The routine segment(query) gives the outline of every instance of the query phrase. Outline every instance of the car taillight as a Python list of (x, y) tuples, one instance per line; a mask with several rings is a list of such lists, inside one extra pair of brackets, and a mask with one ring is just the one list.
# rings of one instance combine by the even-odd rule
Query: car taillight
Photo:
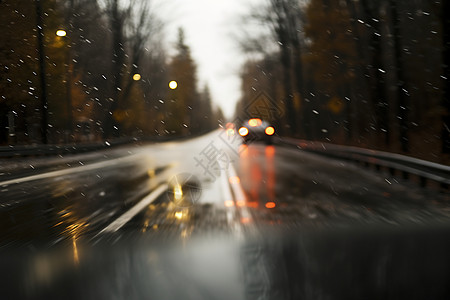
[(262, 124), (262, 120), (258, 118), (253, 118), (248, 121), (249, 126), (254, 127), (260, 126)]
[(270, 126), (265, 129), (265, 133), (270, 136), (271, 135), (273, 135), (275, 131), (273, 127), (271, 126)]
[(249, 132), (247, 128), (245, 127), (241, 127), (238, 132), (240, 132), (238, 133), (242, 136), (244, 136), (248, 135)]

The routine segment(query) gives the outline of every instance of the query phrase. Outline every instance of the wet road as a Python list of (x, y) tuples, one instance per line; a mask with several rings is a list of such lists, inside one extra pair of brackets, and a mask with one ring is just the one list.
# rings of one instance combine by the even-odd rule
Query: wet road
[(450, 249), (450, 209), (448, 195), (425, 189), (386, 174), (377, 174), (348, 163), (304, 152), (294, 147), (269, 146), (254, 143), (244, 147), (236, 136), (228, 136), (225, 131), (215, 131), (205, 136), (181, 142), (119, 148), (99, 153), (42, 160), (36, 158), (2, 164), (0, 179), (0, 248), (3, 254), (1, 261), (6, 295), (15, 298), (47, 299), (51, 297), (81, 299), (299, 299), (397, 299), (406, 294), (410, 299), (445, 298), (449, 297)]

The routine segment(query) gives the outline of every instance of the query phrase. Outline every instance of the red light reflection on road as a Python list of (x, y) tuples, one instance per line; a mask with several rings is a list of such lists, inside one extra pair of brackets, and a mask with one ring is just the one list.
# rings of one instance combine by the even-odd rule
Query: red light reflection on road
[(275, 208), (276, 206), (277, 205), (273, 202), (267, 202), (265, 205), (265, 207), (271, 209), (271, 208)]
[(276, 184), (275, 177), (275, 168), (274, 164), (275, 148), (274, 146), (267, 146), (265, 149), (265, 156), (267, 164), (266, 165), (266, 175), (267, 185), (266, 183), (268, 197), (271, 202), (275, 203), (275, 182)]
[(240, 164), (241, 170), (241, 181), (244, 188), (247, 192), (249, 196), (249, 200), (246, 204), (246, 206), (254, 208), (263, 207), (272, 208), (276, 207), (275, 196), (275, 186), (276, 182), (274, 161), (276, 150), (275, 146), (267, 146), (263, 148), (255, 145), (247, 147), (246, 151), (242, 151)]

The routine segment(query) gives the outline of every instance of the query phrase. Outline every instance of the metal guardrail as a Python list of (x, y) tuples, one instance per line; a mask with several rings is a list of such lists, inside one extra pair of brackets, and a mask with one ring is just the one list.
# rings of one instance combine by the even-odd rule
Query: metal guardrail
[(82, 143), (74, 144), (48, 144), (20, 145), (0, 146), (0, 158), (26, 157), (33, 156), (50, 156), (66, 154), (76, 154), (107, 149), (112, 147), (138, 143), (155, 143), (173, 141), (181, 141), (199, 136), (200, 135), (205, 134), (209, 131), (205, 131), (198, 134), (181, 136), (177, 135), (154, 136), (148, 137), (129, 137), (117, 138), (101, 142)]
[(20, 145), (0, 146), (0, 158), (24, 157), (33, 156), (51, 156), (61, 154), (73, 154), (82, 153), (104, 149), (108, 148), (108, 147), (121, 145), (134, 142), (128, 139), (127, 141), (120, 141), (102, 142), (83, 144), (74, 144), (52, 145), (44, 145), (40, 144), (32, 145)]
[(361, 148), (348, 146), (344, 146), (326, 143), (301, 140), (290, 138), (279, 138), (278, 143), (293, 146), (303, 150), (324, 155), (330, 157), (354, 162), (368, 167), (372, 166), (379, 171), (383, 169), (387, 170), (392, 175), (399, 173), (405, 179), (410, 179), (412, 175), (419, 179), (420, 185), (424, 187), (431, 181), (439, 183), (441, 188), (448, 190), (450, 183), (450, 166), (443, 165), (411, 157), (403, 155)]

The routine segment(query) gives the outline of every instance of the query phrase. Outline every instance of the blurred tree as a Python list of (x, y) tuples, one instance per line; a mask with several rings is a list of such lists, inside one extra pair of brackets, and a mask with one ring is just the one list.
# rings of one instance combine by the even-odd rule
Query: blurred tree
[(69, 107), (71, 98), (68, 92), (67, 86), (71, 84), (70, 72), (71, 66), (69, 62), (70, 43), (67, 36), (60, 36), (56, 35), (57, 30), (64, 29), (61, 24), (64, 24), (64, 12), (57, 1), (42, 2), (44, 31), (44, 51), (46, 58), (46, 87), (48, 107), (48, 137), (50, 143), (63, 143), (66, 139), (63, 132), (67, 129), (67, 121), (72, 114)]
[[(36, 11), (34, 5), (30, 5), (29, 3), (5, 0), (0, 3), (0, 26), (2, 30), (0, 37), (0, 105), (2, 116), (2, 125), (7, 129), (8, 123), (8, 112), (14, 112), (16, 131), (18, 142), (22, 143), (27, 140), (27, 135), (30, 134), (32, 139), (38, 139), (39, 121), (39, 115), (33, 112), (40, 107), (36, 104), (40, 98), (38, 61), (38, 57), (36, 51), (37, 40), (36, 27)], [(0, 143), (4, 144), (8, 142), (7, 138), (8, 132), (6, 129), (1, 136)]]
[(113, 116), (115, 110), (118, 109), (119, 103), (119, 94), (123, 87), (124, 78), (126, 66), (125, 31), (125, 25), (131, 14), (132, 6), (135, 1), (131, 1), (127, 4), (123, 4), (121, 0), (105, 0), (105, 11), (109, 24), (109, 28), (111, 32), (111, 51), (112, 55), (111, 59), (111, 69), (110, 74), (112, 77), (109, 81), (108, 97), (104, 103), (105, 115), (104, 113), (103, 130), (104, 138), (108, 138), (119, 135), (119, 128)]
[[(279, 47), (279, 60), (282, 66), (283, 90), (284, 94), (282, 103), (286, 112), (287, 121), (285, 128), (280, 128), (281, 132), (285, 131), (293, 135), (299, 136), (304, 132), (302, 108), (304, 85), (302, 58), (303, 51), (302, 49), (303, 43), (302, 39), (303, 13), (304, 1), (292, 0), (267, 0), (266, 5), (259, 10), (255, 10), (251, 16), (252, 19), (268, 27), (272, 40)], [(256, 39), (251, 39), (246, 43), (242, 44), (244, 49), (252, 51), (258, 50), (264, 54), (268, 53), (264, 49), (264, 44)]]
[(73, 136), (72, 140), (76, 142), (82, 141), (84, 142), (93, 140), (95, 137), (95, 131), (93, 130), (95, 114), (95, 101), (88, 99), (88, 95), (86, 92), (86, 88), (83, 84), (82, 78), (82, 74), (78, 73), (71, 82), (70, 90), (71, 104), (71, 111), (72, 117), (71, 119), (75, 121), (75, 124), (72, 124), (73, 130), (71, 133)]
[(397, 91), (398, 110), (397, 114), (398, 114), (400, 133), (400, 138), (401, 150), (406, 153), (410, 152), (410, 145), (408, 129), (409, 125), (408, 119), (411, 106), (407, 104), (409, 96), (404, 75), (405, 69), (403, 62), (403, 56), (401, 36), (400, 19), (397, 3), (393, 0), (389, 0), (389, 5), (391, 10), (392, 20), (392, 25), (394, 49), (394, 56), (396, 60), (395, 72), (397, 83), (396, 91)]
[(215, 127), (213, 118), (212, 101), (209, 86), (206, 84), (203, 89), (199, 96), (199, 101), (197, 110), (193, 112), (193, 125), (194, 131), (200, 133), (209, 131)]
[(183, 29), (180, 28), (178, 32), (178, 40), (176, 48), (177, 53), (172, 59), (169, 66), (170, 70), (170, 80), (174, 80), (178, 83), (178, 87), (169, 92), (169, 101), (167, 105), (169, 116), (166, 121), (167, 129), (171, 134), (184, 135), (192, 133), (193, 128), (195, 111), (199, 109), (199, 94), (197, 88), (196, 65), (191, 56), (189, 47), (185, 43), (185, 38)]
[(111, 46), (112, 60), (110, 76), (112, 76), (110, 83), (108, 97), (103, 105), (105, 112), (105, 116), (103, 124), (104, 137), (119, 136), (120, 125), (114, 115), (115, 111), (121, 107), (126, 106), (135, 83), (132, 76), (140, 70), (139, 66), (142, 61), (146, 47), (151, 38), (161, 30), (162, 24), (152, 12), (150, 2), (141, 0), (124, 1), (118, 0), (104, 0), (105, 13), (109, 22), (109, 28), (111, 32)]
[[(86, 126), (86, 122), (89, 122), (90, 134), (90, 138), (98, 140), (101, 136), (101, 122), (104, 118), (106, 112), (104, 111), (105, 103), (104, 98), (108, 95), (109, 79), (113, 77), (111, 74), (110, 52), (111, 34), (108, 28), (107, 18), (103, 14), (101, 9), (97, 1), (85, 0), (73, 0), (69, 1), (61, 1), (61, 5), (65, 10), (65, 20), (63, 28), (67, 30), (67, 37), (69, 45), (69, 53), (66, 65), (68, 72), (67, 76), (72, 82), (68, 89), (68, 93), (73, 97), (72, 110), (74, 110), (83, 103), (91, 108), (86, 115), (75, 112), (72, 119), (71, 129), (73, 129), (75, 136), (80, 136), (81, 122)], [(75, 88), (75, 90), (70, 90), (70, 87)]]
[[(146, 123), (142, 130), (143, 134), (147, 135), (166, 135), (164, 123), (166, 111), (166, 101), (169, 90), (167, 84), (169, 81), (169, 73), (165, 50), (160, 43), (152, 42), (152, 48), (146, 50), (140, 66), (140, 74), (142, 75), (142, 79), (138, 84), (143, 94), (146, 112)], [(153, 37), (157, 40), (158, 38)]]
[(351, 124), (352, 116), (351, 103), (347, 100), (351, 98), (351, 90), (355, 83), (355, 77), (354, 70), (359, 61), (353, 36), (349, 34), (351, 27), (349, 13), (345, 3), (337, 0), (311, 0), (306, 12), (307, 24), (305, 28), (305, 34), (308, 40), (308, 53), (305, 57), (309, 76), (313, 83), (309, 88), (314, 96), (308, 99), (310, 109), (307, 113), (318, 115), (314, 120), (321, 123), (311, 135), (316, 137), (321, 136), (325, 128), (328, 137), (339, 136), (340, 131), (345, 130), (348, 142), (352, 137)]
[(47, 143), (48, 132), (54, 143), (66, 115), (62, 108), (60, 102), (64, 92), (64, 70), (64, 58), (68, 50), (62, 47), (62, 42), (55, 34), (57, 28), (61, 21), (61, 12), (58, 8), (56, 0), (36, 1), (33, 6), (28, 3), (13, 1), (5, 1), (0, 4), (0, 10), (3, 32), (1, 37), (0, 50), (2, 68), (0, 72), (2, 91), (2, 100), (7, 110), (14, 111), (16, 121), (18, 142), (23, 143), (40, 141)]
[(443, 78), (445, 79), (443, 99), (443, 103), (444, 111), (443, 115), (442, 138), (442, 145), (443, 153), (450, 154), (450, 79), (449, 81), (450, 75), (450, 1), (443, 1), (443, 5), (441, 15), (442, 24), (443, 32), (443, 48), (442, 55), (444, 59), (443, 69)]
[(365, 33), (368, 37), (368, 45), (361, 45), (369, 50), (365, 67), (366, 71), (365, 73), (368, 80), (368, 84), (370, 91), (368, 95), (370, 100), (371, 121), (368, 125), (371, 131), (375, 132), (375, 138), (372, 142), (388, 145), (390, 142), (390, 136), (391, 132), (389, 119), (389, 109), (396, 109), (392, 104), (390, 108), (386, 92), (386, 66), (383, 62), (383, 50), (382, 46), (384, 35), (382, 29), (383, 23), (383, 16), (382, 12), (386, 7), (386, 1), (382, 0), (372, 1), (363, 0), (359, 4), (362, 9), (358, 9), (360, 15), (355, 17), (362, 22), (366, 27)]
[[(90, 129), (89, 138), (95, 138), (95, 132), (99, 132), (104, 128), (109, 128), (108, 132), (103, 131), (103, 136), (112, 136), (114, 126), (118, 127), (113, 118), (114, 111), (119, 108), (126, 107), (131, 96), (130, 106), (148, 115), (152, 113), (150, 108), (156, 97), (160, 97), (161, 91), (166, 89), (166, 71), (165, 52), (160, 34), (162, 23), (153, 15), (148, 1), (119, 1), (112, 0), (102, 1), (80, 0), (40, 0), (38, 4), (42, 18), (40, 27), (42, 34), (38, 34), (36, 12), (35, 7), (22, 2), (5, 1), (0, 4), (1, 24), (5, 30), (0, 39), (0, 72), (2, 95), (0, 106), (2, 112), (1, 123), (6, 128), (10, 122), (7, 116), (9, 112), (13, 112), (18, 142), (38, 142), (40, 138), (40, 123), (48, 124), (49, 142), (59, 142), (68, 141), (67, 133), (69, 129), (77, 138), (87, 123)], [(45, 93), (48, 120), (43, 121), (40, 100)], [(39, 59), (38, 35), (42, 37), (42, 48), (44, 55)], [(132, 80), (132, 74), (142, 72), (143, 79), (139, 82)], [(1, 143), (6, 143), (7, 131), (3, 130), (0, 134)], [(55, 34), (57, 29), (63, 29), (68, 34), (60, 37)], [(39, 70), (39, 64), (46, 70), (42, 77)], [(144, 70), (140, 65), (151, 66), (149, 70)], [(135, 105), (136, 98), (144, 103)], [(41, 87), (45, 87), (46, 91), (42, 94)], [(41, 77), (44, 84), (39, 84)], [(123, 134), (132, 133), (124, 130)]]
[(216, 128), (217, 126), (218, 125), (222, 127), (224, 126), (226, 119), (221, 108), (219, 107), (214, 110), (214, 118), (213, 116), (214, 122), (214, 127), (212, 128)]
[(126, 40), (128, 51), (129, 62), (124, 79), (123, 88), (120, 97), (120, 102), (127, 102), (129, 98), (129, 94), (132, 88), (137, 82), (133, 77), (134, 74), (139, 74), (144, 70), (140, 67), (144, 60), (150, 57), (146, 55), (148, 43), (152, 43), (152, 47), (158, 46), (158, 40), (154, 37), (160, 38), (160, 34), (163, 26), (162, 22), (154, 14), (150, 5), (151, 1), (141, 1), (136, 3), (131, 11), (129, 19), (126, 28), (127, 35)]
[[(241, 72), (241, 86), (242, 96), (240, 101), (241, 105), (236, 117), (243, 120), (253, 117), (259, 117), (265, 119), (273, 124), (276, 128), (280, 128), (280, 133), (287, 124), (285, 119), (279, 116), (286, 115), (284, 99), (284, 82), (282, 77), (283, 69), (279, 62), (279, 58), (277, 54), (267, 55), (264, 58), (255, 60), (248, 60), (244, 65)], [(260, 106), (264, 106), (265, 113), (261, 112)]]
[[(398, 152), (410, 152), (415, 156), (437, 161), (442, 156), (437, 149), (442, 148), (443, 152), (448, 151), (449, 143), (448, 67), (448, 17), (446, 13), (447, 4), (441, 1), (347, 0), (313, 0), (307, 1), (269, 1), (263, 9), (253, 11), (252, 19), (268, 27), (274, 41), (278, 41), (278, 52), (259, 35), (241, 43), (243, 50), (255, 56), (245, 64), (241, 75), (243, 95), (236, 109), (243, 111), (259, 89), (270, 90), (269, 95), (281, 103), (277, 87), (263, 84), (265, 75), (269, 73), (276, 78), (281, 78), (283, 94), (293, 95), (295, 100), (296, 90), (300, 92), (300, 107), (285, 102), (288, 124), (293, 117), (305, 128), (305, 136), (309, 139), (318, 139)], [(274, 54), (279, 54), (281, 73), (263, 63)], [(297, 44), (300, 54), (293, 54)], [(300, 66), (295, 66), (296, 61), (300, 62)]]

